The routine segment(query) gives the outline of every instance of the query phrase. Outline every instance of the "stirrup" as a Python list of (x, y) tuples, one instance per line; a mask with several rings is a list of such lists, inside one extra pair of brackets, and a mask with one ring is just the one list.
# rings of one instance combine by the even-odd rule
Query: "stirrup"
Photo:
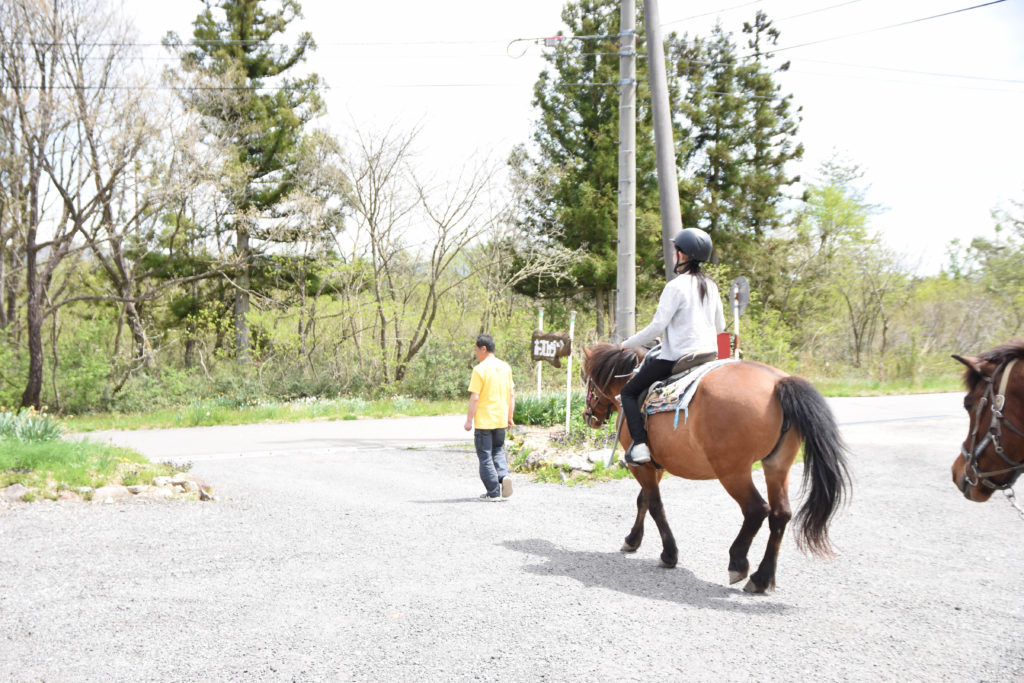
[(646, 443), (633, 443), (625, 453), (624, 458), (628, 464), (639, 465), (647, 463), (651, 461), (651, 457), (649, 449)]

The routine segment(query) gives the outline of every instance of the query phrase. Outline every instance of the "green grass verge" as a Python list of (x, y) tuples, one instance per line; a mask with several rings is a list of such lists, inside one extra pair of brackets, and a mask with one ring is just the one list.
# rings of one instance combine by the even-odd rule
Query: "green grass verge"
[(76, 491), (81, 488), (95, 488), (116, 484), (130, 485), (151, 484), (156, 476), (167, 476), (188, 469), (167, 463), (153, 464), (137, 451), (88, 441), (28, 441), (6, 438), (0, 440), (0, 489), (18, 483), (29, 489), (26, 500), (41, 498), (56, 499), (62, 490)]
[(371, 401), (357, 398), (343, 399), (311, 399), (284, 403), (247, 398), (233, 399), (221, 397), (198, 399), (180, 408), (133, 414), (105, 413), (67, 417), (67, 427), (78, 432), (112, 429), (126, 430), (265, 423), (282, 423), (315, 420), (352, 420), (363, 418), (446, 415), (463, 413), (466, 409), (466, 401), (425, 401), (401, 396)]
[(950, 392), (964, 391), (962, 380), (957, 376), (929, 376), (914, 380), (882, 381), (865, 378), (821, 378), (810, 380), (820, 393), (828, 397), (878, 396), (887, 395)]

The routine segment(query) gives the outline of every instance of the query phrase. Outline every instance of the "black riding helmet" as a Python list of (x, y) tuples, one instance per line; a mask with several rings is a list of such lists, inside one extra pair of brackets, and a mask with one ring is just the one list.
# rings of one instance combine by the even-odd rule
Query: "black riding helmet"
[(686, 228), (678, 233), (673, 239), (674, 247), (681, 251), (693, 260), (700, 262), (705, 262), (710, 259), (712, 251), (712, 241), (710, 235), (706, 232), (697, 228)]

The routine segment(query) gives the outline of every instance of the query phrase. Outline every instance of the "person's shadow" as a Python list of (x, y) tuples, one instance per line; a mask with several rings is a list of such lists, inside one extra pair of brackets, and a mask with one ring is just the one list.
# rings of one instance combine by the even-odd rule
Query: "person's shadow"
[(733, 587), (704, 581), (696, 577), (691, 570), (680, 567), (670, 570), (661, 567), (654, 561), (635, 560), (625, 557), (619, 552), (574, 551), (559, 547), (546, 539), (526, 539), (514, 541), (504, 541), (500, 545), (517, 552), (538, 557), (543, 560), (527, 567), (526, 571), (541, 576), (566, 576), (588, 587), (600, 587), (636, 596), (692, 605), (696, 607), (754, 614), (779, 614), (790, 610), (789, 606), (771, 600), (770, 596), (749, 595), (741, 591), (743, 582)]

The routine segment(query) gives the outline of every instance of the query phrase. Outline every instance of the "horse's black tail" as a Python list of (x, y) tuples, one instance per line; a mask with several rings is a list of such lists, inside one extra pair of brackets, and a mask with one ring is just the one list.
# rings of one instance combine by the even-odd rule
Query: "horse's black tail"
[(797, 546), (816, 555), (831, 556), (832, 551), (828, 536), (828, 524), (846, 495), (851, 484), (845, 454), (845, 448), (832, 412), (822, 395), (807, 381), (799, 377), (787, 376), (776, 385), (776, 393), (782, 409), (785, 423), (799, 430), (804, 441), (803, 489), (807, 491), (805, 501), (795, 518), (801, 534), (797, 536)]

